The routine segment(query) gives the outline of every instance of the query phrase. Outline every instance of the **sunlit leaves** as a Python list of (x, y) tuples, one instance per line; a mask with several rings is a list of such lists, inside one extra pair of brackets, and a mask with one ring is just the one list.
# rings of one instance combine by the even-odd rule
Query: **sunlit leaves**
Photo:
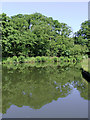
[(75, 44), (87, 45), (88, 47), (88, 31), (89, 33), (88, 29), (89, 31), (88, 26), (88, 21), (86, 21), (82, 23), (81, 26), (80, 30), (78, 31), (74, 34), (75, 37), (74, 42), (75, 40)]
[(16, 15), (11, 17), (8, 17), (4, 12), (1, 16), (2, 24), (2, 53), (4, 57), (11, 57), (15, 55), (18, 56), (22, 55), (23, 56), (29, 57), (36, 56), (59, 56), (57, 57), (64, 56), (68, 56), (68, 57), (72, 54), (73, 48), (76, 44), (80, 44), (81, 46), (79, 47), (81, 47), (88, 44), (88, 39), (86, 38), (87, 30), (87, 22), (83, 23), (82, 23), (80, 31), (79, 30), (76, 34), (75, 39), (69, 37), (72, 32), (71, 27), (70, 27), (65, 23), (61, 23), (57, 20), (53, 20), (53, 18), (51, 17), (47, 17), (39, 13), (35, 13), (30, 15), (26, 14), (25, 15), (21, 14)]

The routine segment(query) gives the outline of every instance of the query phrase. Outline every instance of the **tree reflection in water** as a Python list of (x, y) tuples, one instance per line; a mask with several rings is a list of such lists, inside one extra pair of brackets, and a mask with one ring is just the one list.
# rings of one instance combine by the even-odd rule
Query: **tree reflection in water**
[(3, 92), (2, 96), (3, 106), (2, 108), (3, 114), (6, 113), (7, 109), (13, 104), (19, 107), (26, 106), (30, 106), (30, 108), (37, 109), (39, 109), (46, 104), (47, 104), (53, 101), (53, 100), (57, 100), (59, 98), (63, 98), (69, 95), (72, 91), (73, 87), (78, 89), (80, 92), (81, 97), (85, 98), (83, 99), (88, 99), (88, 90), (87, 83), (83, 81), (83, 80), (81, 77), (81, 72), (79, 68), (80, 67), (70, 66), (56, 66), (58, 65), (52, 66), (53, 65), (48, 66), (42, 65), (44, 66), (34, 66), (32, 67), (26, 64), (27, 65), (23, 64), (22, 65), (12, 66), (13, 65), (7, 66), (7, 67), (3, 65), (3, 72), (2, 74), (3, 78), (2, 83), (3, 81), (3, 87), (2, 92)]

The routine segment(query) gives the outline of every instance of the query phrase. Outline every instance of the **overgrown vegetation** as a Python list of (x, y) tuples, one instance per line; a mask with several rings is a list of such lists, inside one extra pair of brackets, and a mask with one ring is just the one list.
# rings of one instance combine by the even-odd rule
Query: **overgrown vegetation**
[(3, 64), (7, 64), (5, 63), (10, 64), (14, 63), (12, 64), (22, 63), (59, 63), (57, 62), (64, 63), (69, 63), (67, 64), (72, 63), (76, 63), (77, 61), (81, 61), (82, 59), (83, 58), (79, 58), (76, 62), (76, 59), (72, 57), (71, 58), (65, 57), (55, 57), (57, 56), (51, 57), (44, 57), (46, 56), (39, 57), (41, 56), (33, 57), (29, 57), (25, 58), (24, 56), (18, 56), (20, 57), (14, 56), (12, 58), (8, 57), (7, 59), (3, 59)]
[[(0, 16), (0, 18), (2, 22), (0, 29), (0, 31), (2, 26), (2, 39), (0, 43), (1, 46), (2, 44), (2, 50), (3, 62), (6, 63), (5, 60), (6, 58), (7, 63), (9, 63), (13, 61), (13, 63), (21, 63), (30, 61), (34, 61), (43, 62), (53, 59), (54, 62), (57, 62), (63, 58), (61, 57), (65, 58), (64, 60), (64, 62), (66, 58), (69, 58), (65, 61), (69, 61), (72, 59), (76, 61), (79, 61), (80, 58), (81, 60), (83, 56), (85, 56), (88, 51), (89, 44), (88, 43), (88, 36), (89, 32), (88, 27), (88, 21), (83, 22), (81, 25), (81, 29), (74, 34), (74, 37), (70, 37), (70, 36), (72, 33), (72, 31), (70, 27), (65, 23), (61, 23), (57, 20), (53, 20), (53, 18), (51, 17), (47, 17), (39, 13), (37, 13), (29, 15), (25, 14), (26, 15), (20, 14), (10, 17), (8, 16), (4, 13), (3, 12)], [(50, 58), (47, 60), (48, 56)]]

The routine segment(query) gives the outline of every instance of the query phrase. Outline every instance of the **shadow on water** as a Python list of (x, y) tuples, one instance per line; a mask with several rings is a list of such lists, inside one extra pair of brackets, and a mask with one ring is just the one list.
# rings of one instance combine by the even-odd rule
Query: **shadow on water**
[(80, 69), (82, 74), (83, 78), (89, 82), (90, 82), (90, 73), (86, 71), (82, 68)]
[(87, 100), (88, 100), (88, 93), (87, 84), (82, 80), (81, 76), (81, 72), (79, 68), (72, 65), (73, 66), (61, 66), (53, 65), (55, 66), (49, 65), (51, 66), (42, 65), (34, 66), (32, 67), (26, 64), (27, 65), (23, 64), (22, 65), (12, 66), (4, 66), (3, 64), (2, 79), (3, 86), (2, 91), (2, 99), (3, 103), (2, 108), (3, 114), (6, 113), (7, 109), (13, 104), (19, 107), (26, 106), (30, 106), (30, 108), (37, 109), (39, 109), (46, 104), (51, 103), (54, 99), (55, 101), (59, 98), (64, 98), (70, 94), (71, 94), (73, 87), (80, 91), (80, 96)]

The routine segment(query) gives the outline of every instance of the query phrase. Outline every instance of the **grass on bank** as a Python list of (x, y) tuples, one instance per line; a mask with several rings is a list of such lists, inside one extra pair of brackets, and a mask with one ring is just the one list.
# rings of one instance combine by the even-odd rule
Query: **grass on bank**
[(81, 65), (83, 69), (90, 72), (90, 66), (89, 68), (90, 64), (90, 58), (86, 59), (88, 58), (86, 58), (82, 60)]

